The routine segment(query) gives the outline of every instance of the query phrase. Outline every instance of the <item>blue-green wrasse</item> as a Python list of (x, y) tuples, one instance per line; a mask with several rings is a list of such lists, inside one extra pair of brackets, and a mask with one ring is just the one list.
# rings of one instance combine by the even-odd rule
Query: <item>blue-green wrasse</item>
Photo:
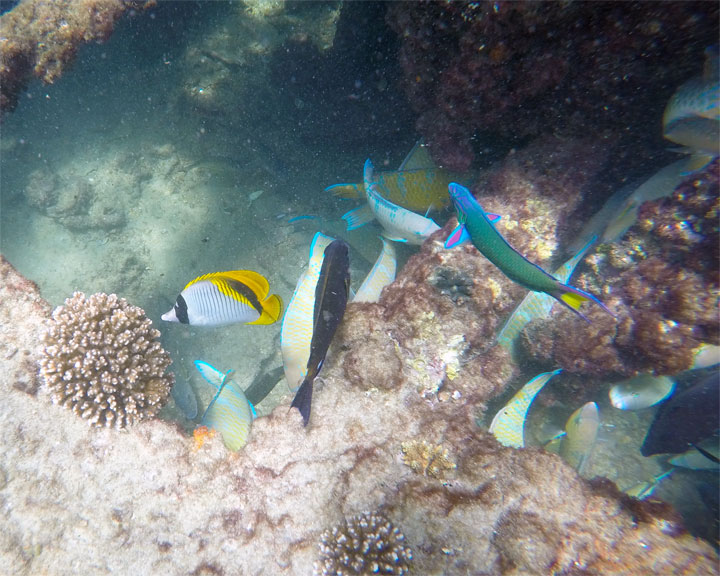
[(513, 281), (530, 290), (547, 294), (554, 298), (583, 318), (586, 317), (578, 310), (583, 301), (592, 301), (612, 315), (612, 313), (605, 305), (592, 295), (580, 289), (563, 283), (527, 259), (513, 248), (496, 229), (489, 216), (474, 198), (468, 189), (456, 183), (450, 183), (449, 193), (457, 212), (459, 225), (450, 235), (444, 244), (447, 249), (469, 240), (491, 262)]

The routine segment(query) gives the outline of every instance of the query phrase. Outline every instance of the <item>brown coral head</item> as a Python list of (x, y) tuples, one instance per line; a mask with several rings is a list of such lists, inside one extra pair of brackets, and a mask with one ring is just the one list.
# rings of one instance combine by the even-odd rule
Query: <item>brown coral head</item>
[(53, 402), (69, 408), (93, 425), (122, 428), (138, 420), (154, 417), (166, 402), (174, 380), (172, 373), (164, 374), (171, 361), (169, 355), (157, 340), (160, 335), (142, 309), (113, 294), (96, 293), (87, 298), (84, 293), (76, 292), (63, 305), (55, 309), (42, 337), (45, 345), (40, 363), (42, 376), (50, 391)]
[(412, 552), (405, 544), (403, 534), (385, 517), (379, 513), (364, 513), (345, 520), (341, 526), (325, 531), (321, 537), (320, 547), (321, 559), (315, 566), (314, 575), (325, 576), (341, 574), (356, 574), (361, 575), (374, 574), (402, 575), (408, 573)]

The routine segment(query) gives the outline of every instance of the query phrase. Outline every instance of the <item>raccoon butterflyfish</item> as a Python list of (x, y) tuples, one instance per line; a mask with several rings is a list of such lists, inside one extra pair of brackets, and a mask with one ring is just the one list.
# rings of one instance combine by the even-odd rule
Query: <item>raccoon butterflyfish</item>
[(276, 294), (269, 295), (269, 284), (265, 277), (247, 269), (206, 274), (189, 282), (178, 296), (173, 308), (161, 317), (166, 321), (201, 326), (221, 326), (235, 323), (258, 324), (273, 324), (279, 317), (282, 310), (282, 301)]

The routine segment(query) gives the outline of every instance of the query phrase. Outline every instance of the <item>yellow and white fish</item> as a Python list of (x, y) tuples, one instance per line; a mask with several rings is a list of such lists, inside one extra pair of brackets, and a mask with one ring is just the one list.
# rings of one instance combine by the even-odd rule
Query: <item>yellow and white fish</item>
[(495, 416), (489, 428), (489, 432), (493, 434), (502, 445), (517, 448), (524, 447), (524, 428), (526, 416), (531, 403), (540, 391), (551, 378), (562, 371), (558, 370), (540, 374), (524, 385), (503, 408), (501, 408)]
[(269, 284), (264, 276), (249, 270), (232, 271), (212, 273), (201, 276), (189, 282), (178, 296), (173, 309), (162, 315), (162, 320), (198, 326), (221, 326), (235, 323), (258, 324), (273, 324), (279, 317), (282, 310), (282, 301), (276, 294), (269, 295)]
[(690, 369), (701, 369), (716, 365), (720, 363), (720, 346), (704, 343), (693, 351), (693, 362)]
[(217, 391), (204, 413), (201, 421), (202, 425), (217, 431), (221, 434), (225, 445), (230, 451), (237, 451), (247, 443), (253, 419), (257, 417), (255, 409), (247, 399), (244, 393), (237, 383), (233, 382), (230, 378), (233, 371), (222, 372), (205, 362), (197, 360), (195, 365), (203, 378), (215, 387)]
[(609, 397), (612, 405), (616, 408), (624, 410), (639, 410), (653, 406), (665, 400), (674, 392), (676, 384), (674, 380), (667, 376), (654, 376), (650, 374), (641, 374), (628, 380), (613, 385), (609, 391)]
[(373, 267), (354, 296), (352, 302), (377, 302), (384, 287), (390, 284), (395, 280), (397, 265), (396, 251), (393, 243), (388, 241), (381, 237), (381, 240), (383, 245), (382, 250)]
[(562, 457), (582, 475), (596, 442), (600, 422), (597, 404), (593, 402), (588, 402), (573, 413), (565, 425), (566, 434), (563, 439), (560, 452)]
[(311, 244), (308, 267), (302, 274), (299, 279), (282, 321), (281, 334), (281, 350), (286, 381), (291, 391), (296, 392), (306, 375), (312, 340), (315, 298), (316, 288), (323, 262), (324, 250), (334, 239), (319, 232), (314, 237)]

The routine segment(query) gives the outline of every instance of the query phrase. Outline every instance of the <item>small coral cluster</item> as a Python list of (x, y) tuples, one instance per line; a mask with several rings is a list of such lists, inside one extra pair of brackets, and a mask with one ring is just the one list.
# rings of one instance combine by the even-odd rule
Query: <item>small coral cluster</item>
[(171, 362), (169, 355), (157, 340), (160, 335), (142, 309), (128, 304), (126, 300), (112, 294), (97, 293), (86, 298), (84, 293), (77, 292), (54, 311), (43, 336), (44, 350), (41, 360), (41, 374), (49, 388), (54, 402), (69, 408), (93, 425), (122, 428), (136, 421), (153, 417), (167, 401), (174, 379), (171, 373), (164, 373)]
[(338, 576), (355, 574), (362, 575), (381, 574), (398, 575), (407, 574), (413, 553), (405, 544), (403, 535), (389, 520), (379, 513), (365, 513), (350, 518), (341, 526), (328, 530), (322, 534), (320, 548), (321, 560), (315, 567), (315, 575)]
[(456, 465), (451, 458), (448, 450), (441, 445), (433, 445), (424, 440), (422, 441), (413, 440), (402, 443), (403, 462), (414, 471), (424, 475), (439, 478), (443, 478), (448, 471), (455, 469)]

